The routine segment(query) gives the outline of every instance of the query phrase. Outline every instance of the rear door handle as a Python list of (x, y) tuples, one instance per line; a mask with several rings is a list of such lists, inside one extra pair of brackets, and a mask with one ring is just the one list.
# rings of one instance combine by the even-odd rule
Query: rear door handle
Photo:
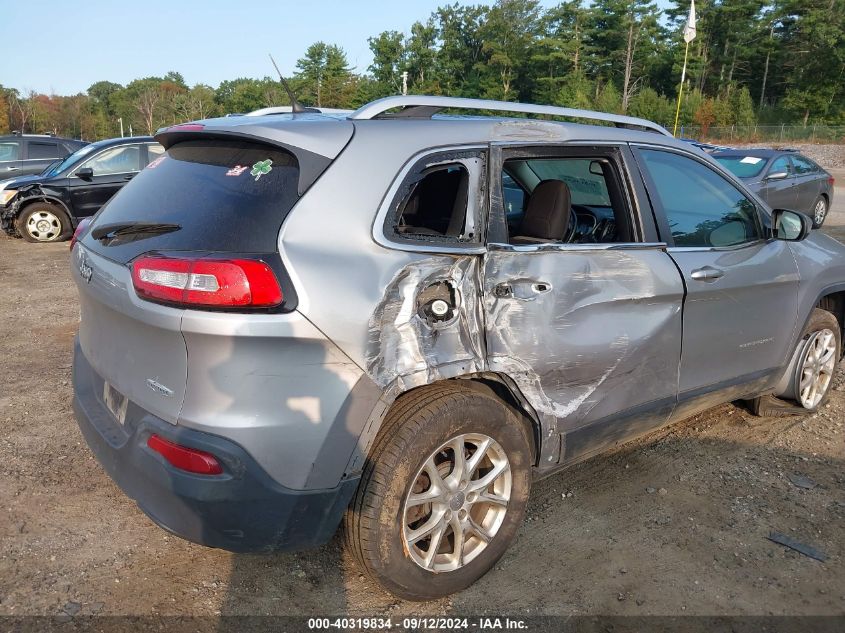
[(21, 169), (20, 167), (8, 167), (7, 170), (10, 171), (17, 171)]
[(714, 281), (724, 276), (724, 271), (710, 266), (704, 266), (704, 267), (691, 271), (691, 277), (693, 280), (704, 281)]

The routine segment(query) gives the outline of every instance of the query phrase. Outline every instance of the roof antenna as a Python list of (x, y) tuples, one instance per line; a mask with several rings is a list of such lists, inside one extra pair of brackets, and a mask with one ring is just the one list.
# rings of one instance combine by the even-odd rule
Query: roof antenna
[(320, 110), (304, 106), (298, 102), (293, 92), (280, 71), (272, 55), (268, 53), (269, 57), (279, 76), (280, 81), (290, 100), (293, 114), (304, 113), (320, 113)]

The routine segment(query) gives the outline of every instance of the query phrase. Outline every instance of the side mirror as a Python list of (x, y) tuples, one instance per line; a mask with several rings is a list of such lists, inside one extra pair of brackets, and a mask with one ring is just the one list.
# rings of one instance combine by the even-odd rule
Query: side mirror
[(82, 179), (87, 180), (91, 179), (94, 174), (93, 169), (89, 167), (90, 168), (83, 168), (77, 171), (76, 171), (74, 175)]
[(778, 172), (773, 172), (767, 175), (766, 180), (779, 180), (784, 179), (788, 177), (788, 172), (784, 171), (776, 171)]
[(776, 239), (786, 241), (800, 241), (805, 239), (809, 234), (812, 228), (812, 221), (807, 215), (794, 211), (782, 209), (775, 209), (772, 215), (773, 237)]

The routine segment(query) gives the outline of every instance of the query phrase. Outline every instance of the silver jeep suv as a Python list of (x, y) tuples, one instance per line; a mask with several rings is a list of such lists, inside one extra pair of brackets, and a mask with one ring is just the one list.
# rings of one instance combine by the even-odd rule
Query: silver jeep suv
[[(157, 524), (189, 540), (234, 551), (307, 548), (327, 542), (344, 519), (345, 539), (365, 571), (396, 595), (419, 601), (459, 591), (488, 571), (511, 544), (523, 517), (532, 481), (620, 443), (723, 402), (745, 398), (757, 413), (814, 410), (824, 402), (839, 358), (845, 294), (845, 246), (811, 229), (808, 217), (786, 210), (773, 210), (706, 155), (646, 120), (561, 108), (451, 98), (410, 96), (383, 99), (346, 114), (299, 113), (222, 118), (166, 128), (155, 137), (168, 151), (139, 174), (75, 236), (71, 264), (82, 304), (74, 364), (74, 409), (84, 435), (103, 467)], [(480, 110), (524, 113), (534, 119), (458, 115)], [(552, 117), (599, 122), (593, 125), (554, 121)]]

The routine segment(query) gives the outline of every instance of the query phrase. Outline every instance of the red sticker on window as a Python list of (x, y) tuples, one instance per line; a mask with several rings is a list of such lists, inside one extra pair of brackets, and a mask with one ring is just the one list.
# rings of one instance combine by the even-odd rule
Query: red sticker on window
[(227, 171), (225, 175), (228, 176), (238, 176), (245, 172), (250, 167), (246, 166), (236, 165)]

